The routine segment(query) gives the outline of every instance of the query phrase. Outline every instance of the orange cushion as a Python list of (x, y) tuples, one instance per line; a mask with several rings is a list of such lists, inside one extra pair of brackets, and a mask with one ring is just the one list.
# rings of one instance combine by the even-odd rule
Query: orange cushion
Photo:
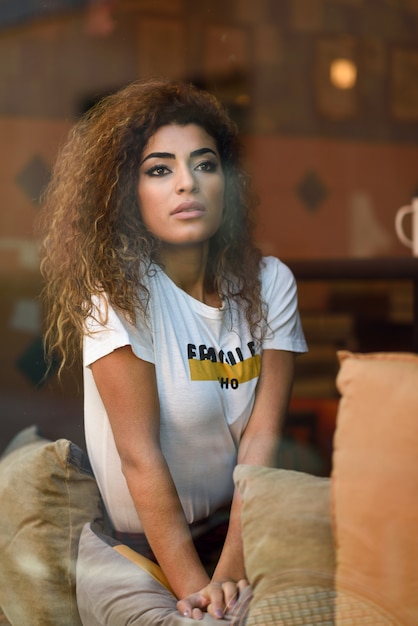
[(339, 599), (336, 610), (336, 624), (352, 624), (344, 613), (348, 605), (352, 608), (352, 599), (357, 598), (360, 613), (354, 623), (418, 625), (418, 355), (396, 353), (360, 354), (340, 352), (339, 357), (341, 365), (336, 384), (342, 396), (339, 406), (334, 444), (332, 479), (332, 498), (337, 562), (336, 585)]

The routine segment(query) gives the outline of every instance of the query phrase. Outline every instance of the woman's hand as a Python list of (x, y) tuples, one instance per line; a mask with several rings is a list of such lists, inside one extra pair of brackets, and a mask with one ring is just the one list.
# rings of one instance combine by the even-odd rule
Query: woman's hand
[(178, 611), (184, 616), (199, 620), (203, 618), (203, 613), (207, 612), (217, 619), (222, 619), (227, 613), (233, 609), (241, 593), (249, 584), (246, 579), (242, 579), (237, 582), (231, 580), (223, 581), (212, 581), (200, 591), (192, 594), (178, 601), (177, 606)]

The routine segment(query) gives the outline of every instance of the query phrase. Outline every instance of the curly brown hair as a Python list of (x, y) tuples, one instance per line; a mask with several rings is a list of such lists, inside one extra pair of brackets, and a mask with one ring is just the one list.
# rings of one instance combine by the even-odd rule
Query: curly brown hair
[(225, 177), (225, 204), (221, 226), (210, 241), (206, 283), (227, 301), (240, 299), (253, 332), (260, 328), (263, 314), (260, 292), (259, 271), (261, 255), (253, 240), (253, 214), (255, 203), (248, 177), (241, 165), (241, 147), (236, 126), (218, 100), (212, 95), (192, 85), (169, 81), (137, 81), (103, 99), (75, 124), (66, 143), (59, 153), (44, 200), (38, 226), (41, 238), (41, 270), (44, 280), (43, 298), (46, 304), (45, 337), (46, 355), (59, 361), (59, 369), (74, 362), (80, 354), (86, 319), (92, 312), (91, 295), (105, 292), (111, 304), (123, 310), (134, 324), (137, 315), (145, 313), (148, 295), (143, 278), (157, 254), (159, 241), (145, 228), (138, 203), (137, 192), (140, 159), (147, 142), (160, 127), (170, 124), (197, 124), (216, 140)]

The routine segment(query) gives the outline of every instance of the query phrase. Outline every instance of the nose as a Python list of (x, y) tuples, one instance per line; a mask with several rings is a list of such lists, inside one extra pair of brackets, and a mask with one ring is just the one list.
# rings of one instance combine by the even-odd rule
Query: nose
[(193, 173), (188, 166), (186, 165), (179, 168), (177, 176), (176, 185), (176, 193), (195, 192), (198, 190), (198, 184), (196, 179)]

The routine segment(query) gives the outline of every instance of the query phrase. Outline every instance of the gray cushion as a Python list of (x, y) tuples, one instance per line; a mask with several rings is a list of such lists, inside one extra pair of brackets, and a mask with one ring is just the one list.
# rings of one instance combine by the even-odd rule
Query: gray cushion
[(77, 568), (77, 597), (81, 619), (84, 626), (124, 626), (128, 624), (132, 626), (184, 626), (188, 624), (200, 624), (212, 626), (226, 624), (230, 626), (244, 624), (245, 603), (249, 600), (250, 588), (242, 597), (228, 620), (216, 620), (206, 613), (201, 621), (186, 619), (178, 613), (176, 606), (177, 599), (147, 569), (150, 562), (140, 565), (133, 562), (118, 552), (118, 542), (104, 535), (96, 525), (86, 524), (81, 535)]

